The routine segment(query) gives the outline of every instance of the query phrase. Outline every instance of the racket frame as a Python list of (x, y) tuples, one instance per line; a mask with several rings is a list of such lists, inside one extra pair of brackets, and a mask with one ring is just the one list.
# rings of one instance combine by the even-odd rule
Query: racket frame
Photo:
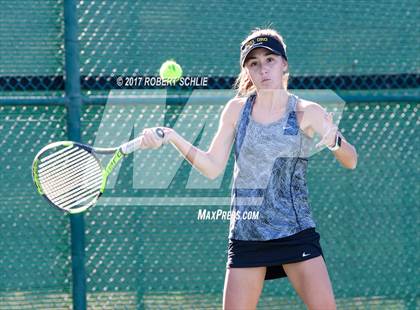
[[(83, 212), (95, 204), (104, 191), (108, 177), (112, 172), (115, 167), (124, 157), (140, 148), (140, 145), (143, 134), (134, 139), (125, 143), (118, 147), (107, 148), (93, 147), (82, 143), (71, 141), (61, 141), (50, 143), (41, 149), (34, 158), (32, 166), (32, 175), (33, 181), (38, 192), (41, 195), (53, 206), (66, 213), (73, 214)], [(75, 146), (76, 146), (86, 151), (92, 155), (98, 164), (102, 174), (102, 181), (97, 196), (90, 201), (90, 203), (85, 206), (75, 209), (66, 209), (58, 207), (44, 192), (39, 177), (38, 171), (40, 162), (39, 157), (46, 151), (59, 146), (67, 147), (70, 149)], [(97, 154), (101, 154), (106, 155), (113, 154), (111, 159), (104, 168), (101, 162), (97, 156)], [(162, 139), (165, 137), (164, 129), (156, 127), (155, 130), (155, 134)]]
[[(46, 146), (39, 151), (35, 157), (32, 166), (32, 176), (37, 192), (45, 198), (49, 204), (64, 212), (71, 214), (76, 214), (85, 211), (96, 203), (96, 202), (103, 193), (105, 189), (108, 177), (112, 172), (115, 167), (126, 155), (121, 151), (121, 147), (107, 148), (97, 148), (77, 142), (69, 141), (57, 141)], [(102, 179), (98, 195), (94, 198), (85, 206), (73, 210), (71, 209), (66, 210), (57, 206), (45, 193), (40, 182), (38, 170), (40, 162), (39, 157), (48, 150), (53, 149), (60, 146), (69, 147), (77, 146), (91, 154), (98, 164), (102, 173)], [(114, 154), (104, 169), (103, 165), (96, 154), (103, 154), (105, 155)]]

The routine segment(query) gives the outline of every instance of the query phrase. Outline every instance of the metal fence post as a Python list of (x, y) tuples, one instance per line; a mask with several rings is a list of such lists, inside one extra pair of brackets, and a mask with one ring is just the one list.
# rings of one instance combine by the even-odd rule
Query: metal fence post
[[(67, 115), (67, 127), (69, 140), (77, 141), (81, 141), (80, 119), (81, 115), (81, 106), (82, 102), (80, 80), (80, 69), (78, 39), (77, 14), (76, 1), (72, 0), (64, 0), (64, 21), (65, 53), (65, 84)], [(70, 215), (71, 235), (72, 282), (72, 287), (73, 309), (78, 310), (82, 310), (86, 309), (86, 278), (84, 262), (85, 254), (85, 235), (84, 214)]]

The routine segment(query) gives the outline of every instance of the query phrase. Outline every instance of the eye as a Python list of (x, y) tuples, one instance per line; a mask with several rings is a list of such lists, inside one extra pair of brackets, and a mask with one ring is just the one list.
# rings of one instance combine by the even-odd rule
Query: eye
[(255, 67), (257, 64), (257, 62), (255, 61), (251, 61), (249, 64), (250, 67)]
[(274, 61), (274, 57), (268, 57), (267, 60), (268, 64), (269, 63)]

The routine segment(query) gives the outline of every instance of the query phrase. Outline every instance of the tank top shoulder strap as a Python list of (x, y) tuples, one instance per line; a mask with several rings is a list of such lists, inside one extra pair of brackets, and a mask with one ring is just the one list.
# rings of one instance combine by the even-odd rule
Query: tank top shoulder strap
[(236, 157), (238, 156), (245, 136), (247, 127), (249, 122), (252, 109), (253, 102), (255, 101), (256, 94), (251, 94), (246, 100), (245, 104), (244, 105), (241, 110), (238, 122), (235, 141), (235, 149), (234, 147)]
[(287, 107), (287, 111), (288, 117), (286, 125), (285, 125), (283, 134), (288, 135), (298, 135), (299, 131), (299, 126), (297, 118), (296, 110), (297, 108), (298, 98), (295, 94), (291, 94), (290, 93)]
[(256, 98), (256, 94), (254, 93), (247, 98), (245, 105), (244, 103), (243, 116), (244, 117), (248, 118), (248, 122), (252, 111), (252, 108)]
[(292, 112), (292, 111), (296, 112), (297, 104), (299, 99), (296, 95), (292, 94), (290, 94), (289, 97), (289, 103), (288, 105), (290, 110), (288, 111)]

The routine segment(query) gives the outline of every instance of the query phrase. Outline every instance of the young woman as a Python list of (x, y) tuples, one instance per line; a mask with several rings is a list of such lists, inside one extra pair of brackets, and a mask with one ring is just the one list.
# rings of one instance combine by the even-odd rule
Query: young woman
[[(310, 211), (306, 181), (306, 170), (308, 162), (307, 149), (314, 134), (321, 135), (321, 140), (317, 146), (326, 145), (344, 168), (355, 169), (357, 162), (357, 154), (355, 149), (342, 135), (332, 121), (332, 116), (316, 103), (300, 99), (287, 91), (288, 65), (285, 45), (282, 37), (272, 29), (256, 29), (242, 42), (240, 63), (241, 71), (236, 84), (238, 95), (227, 103), (222, 113), (218, 130), (208, 151), (204, 151), (196, 148), (170, 128), (164, 128), (166, 138), (158, 139), (150, 128), (145, 130), (141, 148), (156, 148), (167, 142), (173, 144), (186, 159), (205, 176), (214, 179), (224, 170), (233, 144), (235, 159), (234, 178), (231, 209), (237, 216), (232, 216), (230, 224), (228, 258), (223, 301), (225, 309), (255, 309), (265, 280), (287, 276), (298, 294), (309, 309), (336, 309), (332, 288), (319, 241), (321, 236), (315, 231), (315, 224)], [(259, 211), (259, 218), (250, 220), (240, 215), (250, 211)]]

